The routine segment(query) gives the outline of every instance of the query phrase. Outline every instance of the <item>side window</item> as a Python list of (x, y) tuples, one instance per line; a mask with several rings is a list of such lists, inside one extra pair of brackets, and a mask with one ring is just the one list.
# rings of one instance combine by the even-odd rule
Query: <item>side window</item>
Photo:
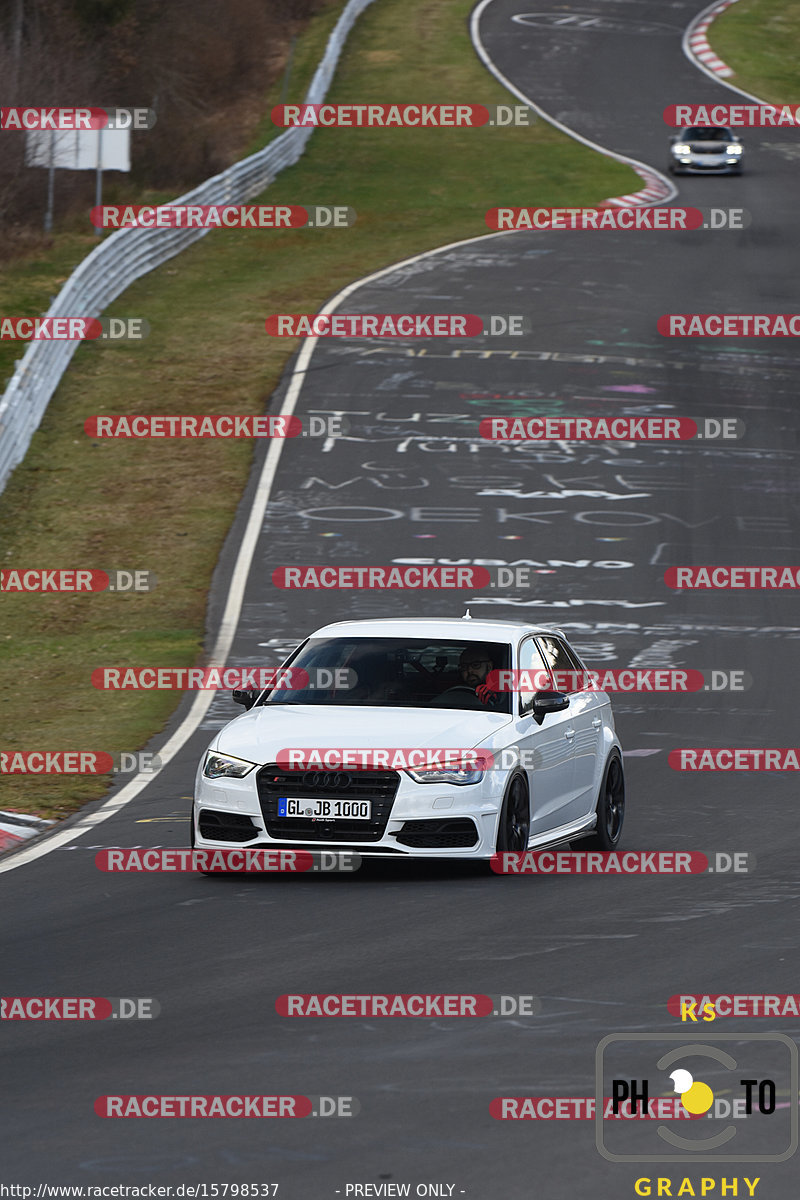
[[(520, 690), (520, 704), (519, 709), (520, 715), (532, 705), (535, 692), (549, 689), (553, 686), (549, 681), (549, 673), (547, 665), (541, 654), (534, 638), (530, 637), (525, 640), (520, 647), (519, 662), (520, 671), (529, 672), (531, 677), (530, 682), (535, 685), (538, 681), (540, 686), (530, 689)], [(547, 681), (543, 680), (537, 681), (536, 676), (540, 674), (547, 675)]]
[(569, 694), (581, 690), (581, 682), (583, 674), (583, 669), (578, 661), (571, 653), (563, 641), (555, 636), (539, 636), (538, 641), (543, 657), (556, 677), (555, 682), (556, 690)]

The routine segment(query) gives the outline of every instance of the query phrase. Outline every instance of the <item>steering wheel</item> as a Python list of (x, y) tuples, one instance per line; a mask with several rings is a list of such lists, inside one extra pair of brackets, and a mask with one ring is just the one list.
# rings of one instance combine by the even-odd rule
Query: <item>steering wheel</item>
[(448, 697), (454, 698), (457, 693), (467, 693), (474, 703), (468, 707), (482, 711), (486, 711), (486, 707), (480, 700), (473, 689), (465, 685), (455, 685), (447, 689), (433, 700), (430, 706), (447, 706), (446, 701)]

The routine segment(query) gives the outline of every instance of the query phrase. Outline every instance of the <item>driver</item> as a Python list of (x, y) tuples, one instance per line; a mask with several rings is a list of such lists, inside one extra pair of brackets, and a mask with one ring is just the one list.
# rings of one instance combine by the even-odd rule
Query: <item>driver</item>
[(474, 689), (476, 695), (483, 704), (494, 709), (500, 697), (486, 684), (487, 677), (494, 667), (492, 655), (488, 647), (478, 644), (466, 647), (459, 658), (459, 671), (464, 686)]

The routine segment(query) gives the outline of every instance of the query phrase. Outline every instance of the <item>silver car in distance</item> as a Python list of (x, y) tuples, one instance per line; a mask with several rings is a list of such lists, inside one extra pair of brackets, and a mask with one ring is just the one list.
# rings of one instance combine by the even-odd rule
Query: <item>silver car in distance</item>
[(697, 126), (681, 130), (670, 138), (669, 170), (674, 174), (741, 174), (744, 151), (740, 138), (730, 130), (723, 127)]

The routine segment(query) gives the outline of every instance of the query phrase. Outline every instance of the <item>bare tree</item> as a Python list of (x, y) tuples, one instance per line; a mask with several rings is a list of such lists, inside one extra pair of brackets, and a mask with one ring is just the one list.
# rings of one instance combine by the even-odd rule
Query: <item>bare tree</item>
[[(133, 139), (132, 178), (119, 186), (127, 189), (148, 187), (184, 189), (223, 169), (241, 155), (263, 113), (266, 90), (282, 74), (291, 39), (311, 15), (334, 0), (224, 0), (126, 0), (11, 0), (4, 12), (0, 8), (0, 77), (11, 82), (4, 90), (4, 105), (57, 106), (135, 106), (156, 108), (158, 119), (153, 129)], [(24, 134), (0, 137), (0, 257), (40, 228), (44, 201), (43, 171), (24, 167)], [(87, 173), (61, 170), (57, 181), (57, 218), (92, 207), (92, 183)]]

